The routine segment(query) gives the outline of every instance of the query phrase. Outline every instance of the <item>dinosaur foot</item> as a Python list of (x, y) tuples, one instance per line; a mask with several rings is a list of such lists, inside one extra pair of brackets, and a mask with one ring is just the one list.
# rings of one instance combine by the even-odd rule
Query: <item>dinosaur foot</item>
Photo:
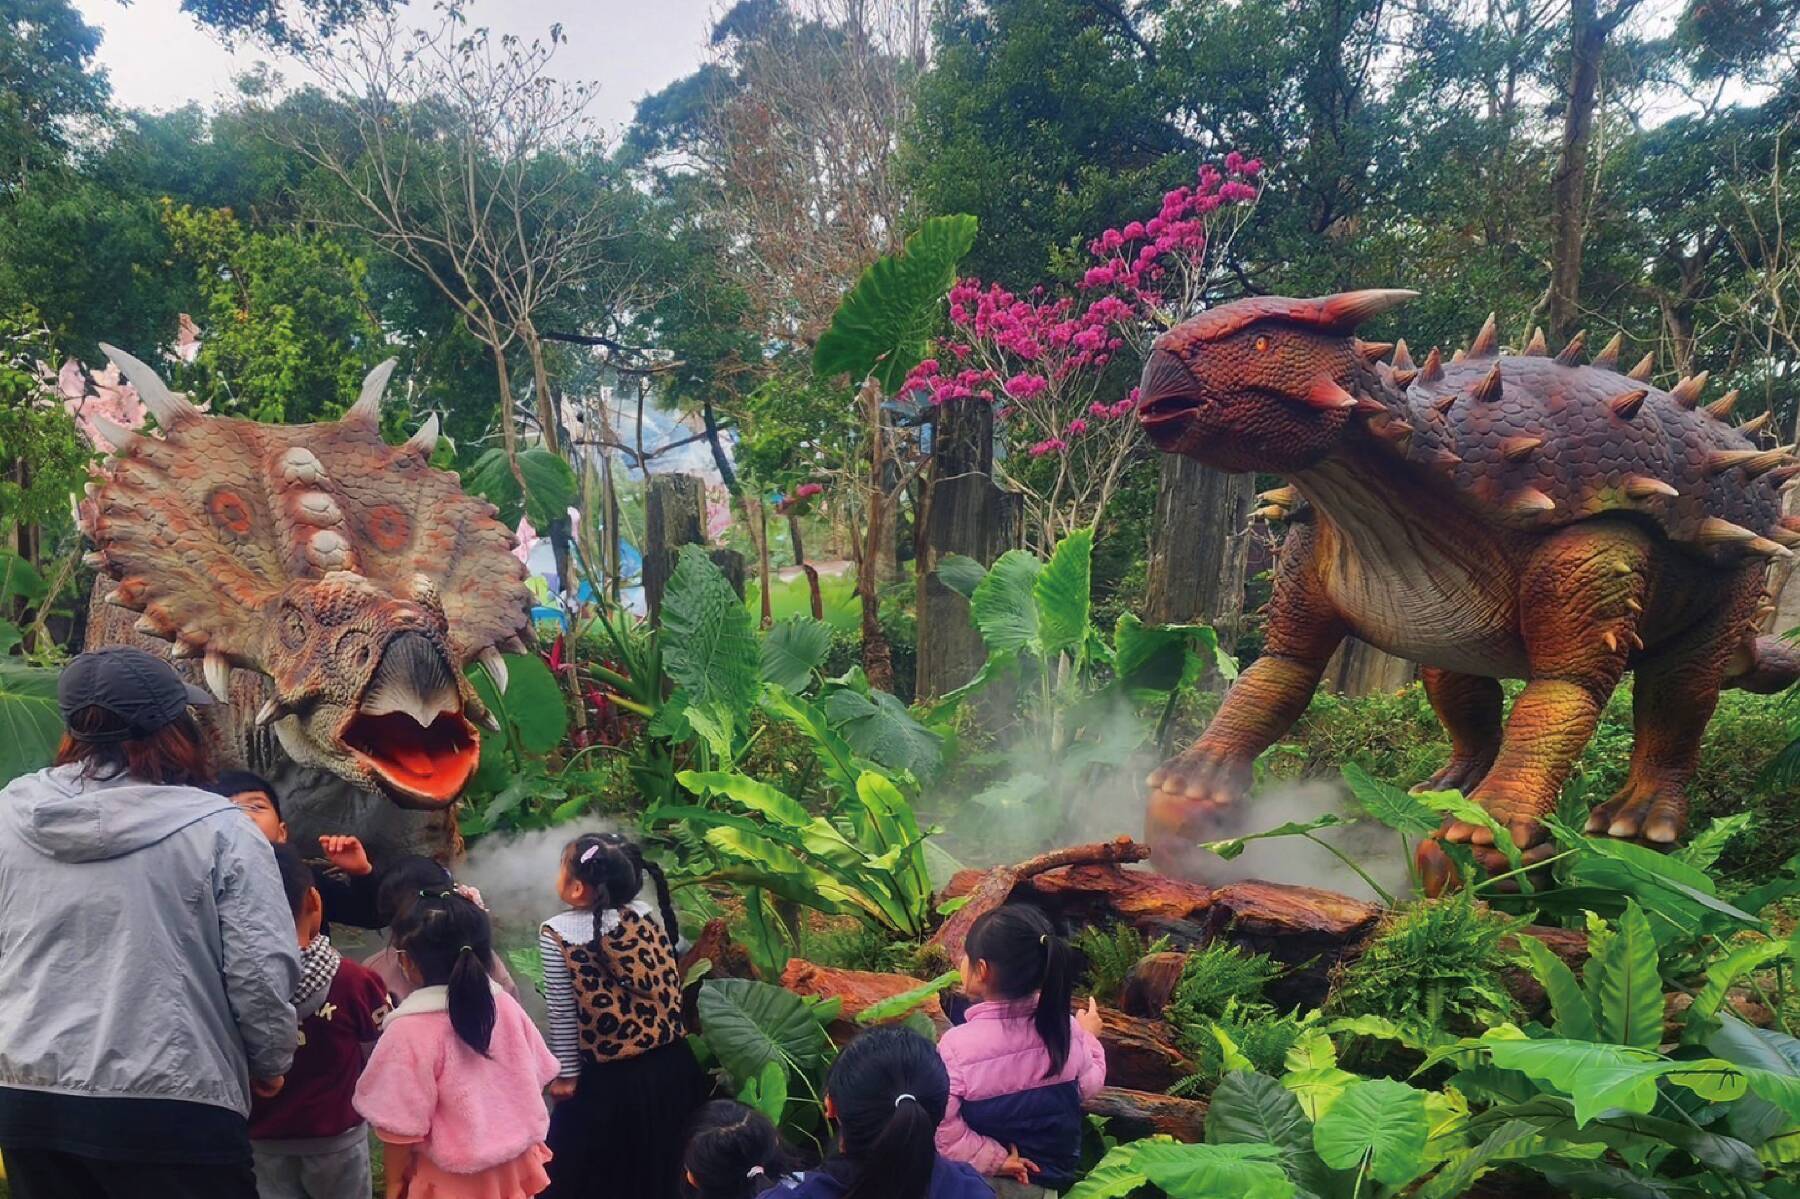
[(1159, 870), (1184, 875), (1191, 872), (1196, 844), (1224, 839), (1245, 831), (1246, 815), (1242, 800), (1246, 794), (1252, 773), (1250, 763), (1191, 751), (1165, 763), (1148, 777), (1149, 795), (1146, 821), (1153, 862)]
[(1486, 775), (1493, 764), (1495, 753), (1491, 752), (1480, 756), (1453, 754), (1441, 769), (1412, 788), (1413, 793), (1432, 791), (1457, 790), (1466, 794), (1476, 788)]
[(1655, 848), (1667, 848), (1679, 840), (1687, 827), (1688, 803), (1684, 788), (1674, 780), (1634, 771), (1628, 777), (1623, 788), (1608, 800), (1592, 809), (1585, 827), (1586, 832), (1627, 840), (1636, 840)]
[[(1459, 881), (1456, 865), (1440, 842), (1468, 847), (1477, 866), (1491, 877), (1506, 874), (1514, 869), (1506, 855), (1496, 847), (1494, 831), (1487, 826), (1446, 816), (1441, 829), (1421, 845), (1414, 856), (1426, 894), (1436, 896)], [(1541, 809), (1489, 782), (1474, 789), (1468, 797), (1482, 807), (1507, 833), (1520, 854), (1521, 864), (1529, 868), (1553, 856), (1556, 849), (1540, 819)], [(1518, 890), (1517, 877), (1501, 881), (1498, 890)]]
[[(1435, 897), (1460, 886), (1461, 873), (1438, 835), (1422, 842), (1415, 852), (1415, 862), (1420, 881), (1427, 896)], [(1477, 867), (1491, 877), (1507, 875), (1514, 869), (1503, 853), (1494, 847), (1468, 846)], [(1545, 861), (1556, 853), (1557, 848), (1553, 842), (1545, 841), (1521, 851), (1521, 865), (1529, 868)], [(1520, 891), (1518, 877), (1500, 878), (1493, 889), (1502, 892)], [(1541, 871), (1528, 873), (1534, 887), (1544, 885), (1548, 880)]]

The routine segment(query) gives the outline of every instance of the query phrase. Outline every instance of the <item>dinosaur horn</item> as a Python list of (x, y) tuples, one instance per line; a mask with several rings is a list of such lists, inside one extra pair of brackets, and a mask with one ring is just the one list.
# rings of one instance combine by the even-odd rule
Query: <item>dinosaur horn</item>
[(397, 364), (397, 358), (389, 358), (376, 366), (365, 377), (358, 399), (346, 414), (345, 420), (356, 420), (371, 424), (379, 423), (379, 410), (385, 388)]
[(1437, 347), (1433, 347), (1422, 366), (1419, 381), (1426, 384), (1438, 382), (1444, 377), (1444, 373), (1440, 351)]
[(1707, 415), (1719, 420), (1723, 420), (1729, 416), (1739, 397), (1740, 391), (1734, 388), (1718, 400), (1705, 406), (1704, 410)]
[(1632, 369), (1627, 373), (1627, 377), (1635, 381), (1648, 381), (1654, 368), (1654, 353), (1646, 353)]
[(1755, 417), (1741, 423), (1736, 428), (1739, 433), (1745, 436), (1751, 436), (1761, 431), (1772, 419), (1772, 413), (1767, 410)]
[(1694, 409), (1709, 377), (1709, 371), (1702, 371), (1696, 375), (1684, 377), (1670, 391), (1671, 396), (1684, 408)]
[(1396, 341), (1392, 363), (1396, 372), (1415, 370), (1415, 363), (1411, 357), (1404, 339)]
[(1547, 356), (1547, 343), (1541, 327), (1535, 327), (1529, 340), (1522, 352), (1523, 356), (1531, 356), (1540, 357)]
[(1609, 370), (1616, 370), (1622, 348), (1622, 334), (1616, 333), (1613, 337), (1592, 361), (1593, 366)]
[(1405, 289), (1366, 289), (1330, 295), (1319, 302), (1324, 324), (1348, 330), (1416, 297), (1418, 292)]
[(152, 368), (132, 355), (105, 343), (100, 343), (100, 349), (134, 387), (139, 397), (165, 430), (170, 429), (182, 421), (200, 416), (198, 411), (186, 397), (173, 392)]
[(437, 414), (432, 413), (420, 427), (404, 444), (402, 448), (417, 453), (428, 458), (435, 449), (439, 436), (440, 423)]
[(105, 417), (94, 413), (87, 418), (94, 429), (112, 448), (115, 453), (122, 455), (136, 439), (137, 434)]
[(1467, 352), (1467, 358), (1479, 358), (1491, 356), (1497, 353), (1499, 340), (1495, 313), (1490, 313)]
[(1583, 359), (1587, 335), (1585, 330), (1576, 333), (1569, 341), (1555, 359), (1557, 363), (1564, 365), (1580, 365)]
[(1365, 361), (1374, 362), (1381, 359), (1394, 349), (1395, 343), (1365, 341), (1361, 339), (1353, 339), (1353, 344), (1356, 351)]
[(1307, 404), (1313, 407), (1326, 410), (1352, 408), (1356, 406), (1356, 398), (1328, 375), (1322, 374), (1315, 378), (1308, 391), (1301, 398)]

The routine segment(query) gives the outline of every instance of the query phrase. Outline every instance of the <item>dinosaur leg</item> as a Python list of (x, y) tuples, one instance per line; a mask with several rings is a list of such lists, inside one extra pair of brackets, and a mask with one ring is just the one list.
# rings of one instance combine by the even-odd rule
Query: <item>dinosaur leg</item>
[(1468, 792), (1479, 783), (1491, 767), (1500, 749), (1501, 735), (1502, 693), (1498, 680), (1429, 667), (1420, 669), (1425, 691), (1433, 709), (1449, 735), (1452, 749), (1445, 766), (1417, 786), (1416, 790), (1459, 790)]
[(1162, 765), (1149, 776), (1148, 837), (1161, 858), (1177, 854), (1193, 842), (1223, 835), (1220, 822), (1230, 818), (1230, 809), (1248, 790), (1255, 758), (1289, 729), (1307, 707), (1329, 657), (1346, 634), (1344, 623), (1322, 590), (1314, 554), (1312, 526), (1300, 525), (1291, 532), (1281, 552), (1270, 605), (1264, 652), (1233, 684), (1203, 735), (1187, 750)]
[(1696, 768), (1701, 740), (1716, 703), (1729, 664), (1746, 639), (1747, 622), (1761, 595), (1759, 578), (1747, 580), (1700, 625), (1674, 645), (1634, 665), (1634, 746), (1627, 777), (1619, 792), (1592, 810), (1585, 830), (1666, 848), (1685, 832), (1687, 817), (1686, 785)]
[[(1600, 711), (1625, 670), (1627, 657), (1637, 642), (1636, 622), (1647, 586), (1645, 570), (1651, 552), (1645, 533), (1630, 525), (1595, 522), (1547, 536), (1521, 574), (1520, 612), (1531, 677), (1511, 709), (1495, 765), (1469, 795), (1507, 830), (1529, 864), (1553, 853), (1538, 817), (1551, 810), (1573, 763), (1593, 733)], [(1472, 843), (1485, 869), (1504, 869), (1504, 858), (1493, 847), (1493, 833), (1484, 827), (1448, 818), (1438, 836), (1448, 841)], [(1448, 863), (1430, 842), (1420, 848), (1419, 861), (1428, 892), (1436, 893), (1448, 880)]]

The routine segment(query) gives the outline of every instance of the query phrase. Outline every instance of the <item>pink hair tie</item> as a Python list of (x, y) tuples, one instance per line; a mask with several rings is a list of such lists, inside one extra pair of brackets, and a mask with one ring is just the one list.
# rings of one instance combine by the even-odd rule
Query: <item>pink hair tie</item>
[(598, 852), (601, 847), (597, 843), (586, 849), (580, 856), (578, 860), (580, 863), (585, 864), (591, 860)]
[(484, 912), (489, 911), (479, 891), (469, 884), (457, 883), (453, 889), (456, 894), (473, 904)]

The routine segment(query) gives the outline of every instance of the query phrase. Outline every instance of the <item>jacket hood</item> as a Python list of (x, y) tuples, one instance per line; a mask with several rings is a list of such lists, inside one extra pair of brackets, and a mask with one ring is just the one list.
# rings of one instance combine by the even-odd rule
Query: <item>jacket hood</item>
[(200, 820), (234, 807), (228, 798), (191, 787), (148, 784), (128, 778), (82, 779), (77, 765), (48, 768), (15, 780), (0, 795), (0, 821), (26, 844), (43, 855), (60, 861), (83, 862), (121, 858), (161, 841)]

